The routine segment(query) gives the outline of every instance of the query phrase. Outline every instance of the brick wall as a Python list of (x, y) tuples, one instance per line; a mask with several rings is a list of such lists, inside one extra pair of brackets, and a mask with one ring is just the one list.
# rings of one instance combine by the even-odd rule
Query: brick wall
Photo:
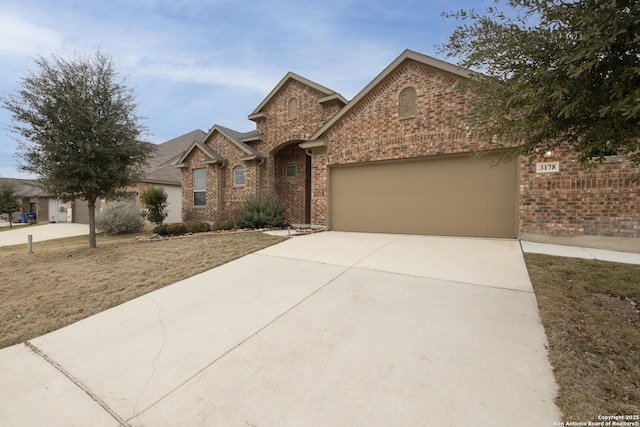
[[(275, 188), (277, 196), (286, 204), (285, 220), (291, 223), (303, 224), (307, 223), (308, 219), (305, 214), (307, 209), (306, 190), (306, 182), (307, 156), (304, 150), (300, 149), (297, 144), (292, 144), (278, 152), (278, 154), (275, 158)], [(296, 167), (296, 173), (294, 177), (286, 177), (286, 168), (289, 164)]]
[[(329, 147), (324, 151), (315, 151), (312, 161), (312, 223), (326, 225), (327, 217), (327, 167), (332, 165), (457, 153), (489, 149), (488, 145), (469, 140), (469, 135), (454, 128), (451, 124), (457, 114), (464, 112), (468, 96), (455, 90), (455, 85), (459, 78), (413, 61), (406, 61), (375, 88), (343, 118), (328, 131)], [(400, 118), (398, 112), (399, 94), (406, 87), (416, 88), (416, 115), (408, 118)]]
[[(207, 158), (203, 152), (199, 150), (193, 150), (184, 161), (189, 163), (191, 167), (183, 169), (182, 178), (182, 217), (183, 221), (188, 222), (193, 220), (208, 221), (215, 221), (218, 213), (218, 187), (219, 167), (216, 165), (208, 165), (204, 163)], [(206, 206), (194, 206), (193, 201), (193, 169), (198, 169), (205, 168), (207, 188), (206, 195)]]
[[(263, 140), (252, 145), (256, 149), (268, 156), (263, 169), (264, 173), (261, 178), (262, 191), (266, 193), (276, 193), (287, 206), (286, 219), (293, 223), (305, 223), (307, 219), (305, 213), (307, 209), (304, 201), (305, 193), (306, 153), (297, 145), (305, 141), (331, 117), (339, 110), (340, 106), (337, 102), (331, 102), (324, 105), (319, 104), (318, 100), (327, 95), (294, 79), (289, 79), (261, 110), (266, 115), (266, 119), (258, 119), (256, 127), (263, 136)], [(293, 96), (298, 100), (298, 119), (289, 120), (288, 103)], [(298, 172), (295, 180), (287, 179), (284, 175), (284, 168), (288, 164), (296, 164)]]
[(526, 160), (521, 160), (520, 205), (520, 232), (527, 234), (539, 234), (555, 236), (596, 236), (636, 238), (640, 237), (640, 182), (632, 182), (631, 177), (634, 171), (629, 162), (617, 157), (609, 157), (604, 164), (591, 170), (585, 170), (577, 162), (575, 157), (566, 156), (538, 161), (559, 161), (561, 170), (557, 173), (535, 173), (535, 164)]

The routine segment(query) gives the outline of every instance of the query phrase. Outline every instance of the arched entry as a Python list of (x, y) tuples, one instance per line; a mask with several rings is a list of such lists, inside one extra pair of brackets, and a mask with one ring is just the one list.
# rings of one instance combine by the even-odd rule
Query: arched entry
[(302, 224), (309, 224), (310, 220), (311, 206), (310, 202), (311, 198), (311, 157), (307, 155), (305, 151), (298, 146), (301, 141), (290, 141), (278, 147), (273, 153), (274, 159), (274, 184), (276, 195), (286, 204), (285, 218), (289, 223)]

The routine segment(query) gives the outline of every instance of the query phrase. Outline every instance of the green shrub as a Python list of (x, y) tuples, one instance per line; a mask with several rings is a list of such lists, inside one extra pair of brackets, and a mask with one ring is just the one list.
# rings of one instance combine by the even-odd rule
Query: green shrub
[(199, 233), (206, 232), (210, 231), (210, 227), (208, 223), (200, 221), (192, 221), (188, 223), (187, 227), (187, 231), (191, 233)]
[(145, 221), (141, 214), (140, 209), (133, 203), (126, 201), (115, 201), (107, 204), (103, 210), (96, 215), (96, 229), (105, 234), (126, 234), (140, 232), (144, 226)]
[(143, 214), (144, 218), (157, 225), (161, 225), (168, 214), (167, 210), (168, 204), (167, 200), (168, 196), (165, 190), (160, 187), (151, 187), (144, 191), (139, 196), (141, 202), (146, 206), (147, 210)]
[(213, 224), (212, 229), (214, 231), (226, 230), (230, 230), (234, 228), (234, 224), (233, 222), (228, 220), (221, 219), (219, 220), (218, 220)]
[(262, 195), (258, 197), (251, 197), (246, 200), (241, 208), (236, 215), (236, 223), (239, 228), (267, 228), (274, 227), (281, 223), (283, 219), (285, 209), (285, 205), (275, 195)]
[(154, 227), (153, 232), (153, 233), (157, 234), (161, 236), (166, 236), (168, 235), (167, 226), (169, 225), (165, 224), (164, 224)]
[(172, 223), (167, 225), (167, 234), (171, 236), (182, 235), (186, 233), (187, 231), (187, 226), (182, 223)]

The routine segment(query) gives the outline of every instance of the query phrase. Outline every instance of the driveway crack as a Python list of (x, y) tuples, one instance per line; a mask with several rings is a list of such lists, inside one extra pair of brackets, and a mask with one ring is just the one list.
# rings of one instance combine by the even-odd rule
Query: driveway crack
[(132, 412), (132, 418), (136, 416), (138, 403), (146, 393), (152, 380), (155, 375), (156, 371), (156, 365), (162, 354), (166, 345), (166, 327), (163, 321), (162, 315), (163, 309), (161, 305), (154, 299), (148, 295), (145, 297), (150, 300), (157, 306), (158, 310), (158, 321), (161, 326), (162, 330), (162, 342), (159, 350), (154, 359), (152, 363), (152, 370), (150, 375), (148, 378), (144, 388), (141, 393), (136, 400), (133, 406)]

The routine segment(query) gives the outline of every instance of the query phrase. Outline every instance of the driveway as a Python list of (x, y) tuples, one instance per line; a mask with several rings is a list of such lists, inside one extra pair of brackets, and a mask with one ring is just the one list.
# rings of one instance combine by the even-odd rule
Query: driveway
[(112, 426), (483, 426), (492, 425), (551, 426), (562, 418), (554, 402), (556, 386), (547, 357), (545, 336), (518, 241), (356, 233), (326, 232), (289, 240), (154, 292), (25, 344), (0, 350), (3, 379), (0, 388), (0, 418), (9, 425)]
[(87, 224), (67, 223), (50, 223), (52, 224), (35, 225), (31, 226), (27, 225), (14, 225), (11, 230), (3, 230), (0, 234), (0, 247), (22, 244), (27, 245), (28, 235), (32, 235), (33, 242), (43, 241), (89, 234), (89, 227)]

